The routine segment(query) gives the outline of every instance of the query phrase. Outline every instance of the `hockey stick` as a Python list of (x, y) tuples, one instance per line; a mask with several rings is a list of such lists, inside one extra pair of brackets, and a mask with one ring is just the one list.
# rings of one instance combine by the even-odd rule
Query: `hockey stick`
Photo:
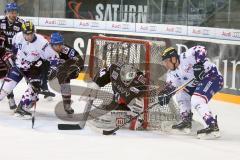
[(33, 106), (34, 108), (32, 115), (32, 130), (34, 128), (35, 120), (36, 107), (36, 103), (35, 101)]
[[(79, 124), (58, 124), (58, 129), (61, 130), (80, 130), (84, 128), (86, 124), (86, 122), (88, 118), (93, 102), (92, 98), (91, 100), (88, 100), (87, 104), (85, 106), (83, 117), (82, 121), (79, 122)], [(89, 95), (89, 99), (90, 97), (92, 95)]]
[[(123, 127), (127, 124), (131, 122), (132, 120), (136, 119), (146, 112), (150, 109), (157, 105), (158, 103), (158, 102), (154, 104), (150, 106), (149, 106), (143, 111), (139, 113), (137, 113), (137, 115), (130, 118), (122, 124), (111, 130), (103, 130), (102, 134), (105, 135), (114, 135), (116, 131), (117, 131)], [(167, 96), (173, 94), (174, 94), (186, 87), (187, 85), (195, 80), (195, 78), (194, 78), (190, 80), (184, 84), (174, 90), (166, 95), (164, 95), (162, 96)]]

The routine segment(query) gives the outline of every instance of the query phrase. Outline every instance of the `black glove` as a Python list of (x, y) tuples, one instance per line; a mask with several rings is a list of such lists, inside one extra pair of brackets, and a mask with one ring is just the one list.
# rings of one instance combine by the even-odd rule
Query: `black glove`
[(203, 62), (199, 62), (195, 64), (194, 65), (193, 67), (194, 75), (197, 81), (201, 81), (204, 77), (205, 71)]
[(175, 89), (175, 87), (170, 84), (166, 84), (163, 90), (161, 91), (160, 91), (158, 99), (159, 101), (159, 103), (161, 106), (166, 105), (168, 104), (171, 98), (175, 93), (170, 94), (172, 93), (170, 92), (173, 92)]
[(158, 97), (159, 103), (161, 106), (166, 105), (168, 104), (171, 98), (171, 96), (163, 96), (165, 95), (161, 96)]
[(55, 67), (51, 67), (49, 71), (48, 72), (48, 80), (54, 80), (52, 79), (56, 78), (57, 74), (57, 68)]
[(29, 79), (29, 83), (31, 84), (32, 88), (35, 93), (39, 93), (41, 90), (41, 80), (39, 79)]

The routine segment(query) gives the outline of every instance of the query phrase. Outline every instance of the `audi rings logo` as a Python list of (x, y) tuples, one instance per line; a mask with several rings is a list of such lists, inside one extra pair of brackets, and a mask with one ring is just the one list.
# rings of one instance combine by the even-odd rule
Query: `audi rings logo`
[(238, 38), (240, 38), (240, 32), (233, 32), (233, 37)]

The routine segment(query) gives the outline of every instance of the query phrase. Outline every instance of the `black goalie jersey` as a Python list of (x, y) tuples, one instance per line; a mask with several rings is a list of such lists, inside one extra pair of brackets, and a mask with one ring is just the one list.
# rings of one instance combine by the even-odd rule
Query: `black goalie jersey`
[[(96, 75), (93, 80), (101, 87), (105, 86), (106, 85), (111, 82), (112, 82), (112, 87), (114, 94), (113, 99), (118, 105), (119, 106), (125, 107), (130, 103), (132, 99), (143, 96), (146, 92), (147, 87), (146, 86), (146, 79), (142, 72), (136, 69), (136, 73), (133, 78), (132, 80), (127, 83), (123, 80), (121, 73), (125, 66), (130, 64), (118, 63), (117, 64), (113, 64), (106, 68), (101, 69)], [(120, 108), (115, 108), (118, 109)]]

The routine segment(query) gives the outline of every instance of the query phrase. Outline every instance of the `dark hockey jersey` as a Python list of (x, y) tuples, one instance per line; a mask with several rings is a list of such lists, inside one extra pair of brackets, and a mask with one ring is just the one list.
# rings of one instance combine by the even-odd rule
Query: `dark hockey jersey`
[(5, 62), (3, 61), (3, 57), (5, 54), (5, 39), (6, 41), (5, 36), (3, 33), (3, 32), (0, 31), (0, 78), (2, 78), (6, 75), (7, 71), (7, 66)]
[(65, 45), (64, 44), (62, 50), (59, 54), (60, 59), (64, 60), (65, 61), (69, 59), (73, 59), (77, 61), (78, 63), (78, 65), (82, 71), (83, 67), (84, 69), (84, 61), (83, 59), (75, 49), (70, 47), (71, 46)]
[(123, 63), (118, 63), (116, 64), (111, 64), (109, 67), (101, 69), (96, 75), (94, 78), (94, 82), (95, 82), (101, 87), (105, 86), (106, 85), (111, 82), (112, 84), (112, 89), (114, 93), (114, 100), (119, 104), (121, 104), (126, 105), (130, 103), (132, 99), (137, 98), (143, 96), (146, 92), (147, 87), (146, 86), (146, 79), (142, 72), (138, 70), (137, 69), (137, 73), (134, 79), (127, 85), (126, 84), (122, 82), (120, 75), (121, 67), (125, 64)]
[(7, 17), (2, 18), (4, 19), (0, 19), (0, 30), (3, 31), (4, 34), (6, 38), (5, 44), (5, 48), (11, 49), (12, 47), (12, 39), (15, 34), (21, 31), (22, 23), (25, 21), (21, 20), (23, 19), (17, 18), (15, 22), (11, 24), (7, 19)]

